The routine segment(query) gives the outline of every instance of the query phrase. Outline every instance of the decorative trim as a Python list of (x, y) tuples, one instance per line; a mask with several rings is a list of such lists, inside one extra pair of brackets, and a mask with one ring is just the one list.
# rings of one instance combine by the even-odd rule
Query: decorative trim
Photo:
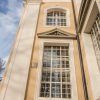
[(64, 31), (57, 28), (54, 29), (49, 31), (48, 31), (40, 33), (37, 34), (39, 38), (71, 38), (76, 39), (76, 35), (74, 34), (69, 33)]
[(100, 95), (100, 86), (99, 88), (100, 82), (100, 73), (98, 68), (98, 64), (97, 64), (95, 52), (93, 48), (93, 45), (92, 40), (90, 34), (82, 33), (82, 40), (84, 48), (84, 51), (86, 55), (86, 57), (88, 69), (89, 74), (91, 83), (91, 87), (93, 95), (93, 100), (97, 100), (97, 99)]
[(44, 10), (44, 26), (47, 27), (52, 27), (48, 25), (46, 25), (46, 19), (47, 11), (50, 9), (56, 9), (54, 8), (58, 9), (62, 9), (66, 11), (66, 18), (67, 20), (66, 21), (67, 25), (65, 26), (53, 26), (56, 27), (70, 27), (70, 10), (67, 8), (60, 6), (51, 6), (53, 7), (49, 7)]
[(37, 62), (32, 62), (31, 64), (31, 68), (37, 68), (38, 64)]
[[(38, 74), (37, 83), (36, 90), (37, 88), (36, 94), (37, 92), (36, 99), (37, 100), (51, 100), (51, 98), (47, 98), (39, 97), (40, 93), (41, 80), (41, 76), (42, 72), (41, 74), (42, 70), (41, 72), (42, 68), (42, 63), (43, 57), (42, 59), (43, 56), (43, 51), (45, 42), (46, 44), (50, 44), (51, 43), (52, 44), (53, 42), (56, 46), (56, 44), (59, 45), (57, 44), (62, 45), (64, 45), (69, 44), (69, 48), (70, 60), (70, 65), (71, 77), (72, 91), (72, 98), (69, 100), (78, 100), (77, 87), (75, 73), (74, 58), (73, 53), (74, 49), (73, 44), (73, 40), (62, 40), (64, 39), (59, 40), (55, 39), (41, 39), (40, 42), (40, 48), (39, 46), (40, 50), (39, 48), (40, 52), (39, 50), (39, 55), (41, 55), (38, 61), (38, 70), (37, 68)], [(61, 100), (61, 99), (62, 98), (52, 98), (52, 100)], [(63, 100), (64, 100), (66, 99), (62, 99)]]

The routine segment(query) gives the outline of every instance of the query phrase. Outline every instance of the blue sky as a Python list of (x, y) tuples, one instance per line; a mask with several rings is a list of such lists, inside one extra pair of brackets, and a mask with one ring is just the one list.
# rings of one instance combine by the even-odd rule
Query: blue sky
[(4, 59), (7, 59), (10, 53), (11, 47), (13, 43), (15, 36), (16, 32), (18, 28), (19, 19), (21, 15), (23, 4), (22, 5), (22, 0), (0, 0), (0, 57)]
[(8, 58), (10, 54), (12, 45), (14, 42), (15, 36), (18, 29), (19, 20), (22, 13), (23, 4), (23, 0), (0, 0), (0, 58), (3, 58), (7, 63)]
[[(0, 0), (0, 58), (4, 59), (7, 63), (8, 58), (10, 54), (12, 45), (14, 42), (15, 36), (18, 29), (19, 20), (22, 13), (23, 4), (23, 0)], [(79, 1), (82, 1), (80, 0), (76, 0), (77, 4), (79, 4)]]

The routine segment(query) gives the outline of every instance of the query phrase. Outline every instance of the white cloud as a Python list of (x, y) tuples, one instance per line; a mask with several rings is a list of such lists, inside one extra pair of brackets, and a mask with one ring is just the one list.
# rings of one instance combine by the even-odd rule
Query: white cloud
[[(19, 19), (21, 15), (22, 9), (22, 5), (23, 5), (21, 0), (6, 0), (2, 2), (0, 2), (0, 7), (2, 8), (2, 12), (0, 12), (0, 57), (2, 57), (2, 59), (6, 62), (5, 65), (4, 67), (3, 65), (3, 69), (6, 65), (10, 54), (11, 45), (12, 47), (14, 37), (18, 28), (18, 25)], [(1, 70), (0, 75), (0, 80), (3, 76), (3, 70)], [(5, 6), (6, 4), (6, 9), (4, 8)]]
[(3, 59), (6, 63), (8, 61), (9, 57), (10, 56), (7, 56)]
[(7, 13), (0, 13), (0, 23), (1, 29), (0, 30), (0, 34), (6, 34), (10, 33), (8, 32), (13, 33), (13, 30), (15, 33), (16, 25), (16, 21), (17, 23), (21, 14), (21, 10), (22, 4), (21, 2), (18, 2), (18, 0), (8, 0), (8, 2), (7, 6), (8, 10)]
[[(0, 52), (0, 56), (3, 57), (4, 57), (9, 55), (9, 51), (8, 49), (8, 53), (7, 55), (7, 50), (6, 50), (6, 54), (2, 54), (4, 53), (2, 52), (4, 49), (5, 48), (6, 49), (6, 43), (8, 47), (8, 43), (11, 48), (12, 41), (13, 38), (10, 37), (14, 37), (15, 33), (16, 35), (16, 31), (18, 28), (18, 24), (19, 20), (22, 10), (21, 11), (22, 7), (22, 3), (21, 0), (8, 0), (7, 4), (6, 2), (6, 6), (7, 10), (6, 13), (2, 12), (0, 12), (0, 47), (1, 45), (0, 49), (1, 51)], [(5, 3), (4, 2), (0, 4), (0, 6), (5, 7), (4, 5)], [(6, 42), (9, 41), (9, 43)], [(11, 40), (9, 40), (10, 38)]]

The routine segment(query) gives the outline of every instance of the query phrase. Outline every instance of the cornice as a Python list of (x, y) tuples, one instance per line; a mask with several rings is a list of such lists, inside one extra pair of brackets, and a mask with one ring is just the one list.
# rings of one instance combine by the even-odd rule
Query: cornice
[(66, 32), (57, 28), (44, 32), (40, 33), (37, 34), (39, 38), (65, 38), (72, 39), (76, 39), (76, 34), (71, 34), (73, 33)]
[(22, 0), (26, 3), (36, 3), (37, 1), (37, 3), (42, 1), (40, 0)]

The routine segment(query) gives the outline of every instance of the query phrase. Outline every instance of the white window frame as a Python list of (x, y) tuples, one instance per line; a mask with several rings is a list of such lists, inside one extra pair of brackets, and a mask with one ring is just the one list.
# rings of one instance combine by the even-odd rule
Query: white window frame
[[(39, 58), (37, 72), (38, 72), (38, 76), (36, 84), (37, 84), (36, 89), (37, 90), (36, 93), (36, 98), (35, 96), (36, 100), (78, 100), (77, 88), (76, 79), (75, 69), (74, 60), (74, 55), (73, 51), (74, 53), (73, 40), (67, 40), (59, 39), (61, 40), (55, 39), (41, 39), (40, 42), (39, 51), (39, 55), (41, 55)], [(69, 54), (70, 58), (69, 62), (70, 66), (70, 72), (71, 86), (71, 99), (63, 98), (49, 98), (45, 97), (44, 99), (44, 97), (40, 97), (40, 92), (41, 84), (42, 70), (42, 66), (43, 54), (43, 50), (45, 42), (46, 43), (50, 43), (48, 44), (52, 43), (50, 44), (54, 43), (55, 45), (59, 43), (59, 46), (61, 44), (63, 46), (62, 44), (69, 44)]]
[(100, 14), (98, 14), (95, 22), (91, 30), (91, 36), (93, 43), (93, 45), (96, 57), (98, 65), (99, 70), (100, 72), (100, 40), (97, 40), (98, 37), (99, 39), (100, 31), (100, 25), (99, 27), (100, 19)]
[[(44, 10), (44, 20), (43, 18), (44, 26), (47, 27), (70, 27), (70, 10), (67, 8), (61, 6), (57, 6), (55, 7), (50, 7)], [(47, 19), (47, 16), (48, 10), (52, 10), (53, 9), (62, 9), (66, 11), (66, 26), (62, 26), (56, 25), (52, 26), (54, 25), (47, 25), (47, 21), (46, 23)]]

